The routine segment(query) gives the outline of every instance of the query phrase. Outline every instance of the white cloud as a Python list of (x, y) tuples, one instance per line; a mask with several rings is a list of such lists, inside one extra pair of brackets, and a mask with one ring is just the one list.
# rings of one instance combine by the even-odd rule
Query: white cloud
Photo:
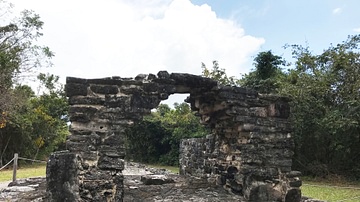
[(156, 73), (160, 70), (166, 70), (170, 72), (183, 72), (197, 74), (201, 74), (201, 62), (205, 62), (210, 68), (213, 60), (219, 60), (221, 68), (226, 68), (229, 75), (239, 76), (240, 73), (248, 72), (251, 67), (245, 65), (260, 47), (264, 43), (264, 39), (246, 35), (244, 30), (233, 21), (218, 18), (208, 5), (197, 6), (192, 4), (189, 0), (153, 0), (149, 1), (131, 0), (110, 0), (106, 1), (94, 0), (55, 0), (51, 1), (45, 0), (30, 1), (26, 0), (12, 0), (18, 9), (33, 9), (39, 14), (45, 23), (43, 40), (41, 42), (47, 45), (55, 52), (54, 63), (51, 73), (60, 75), (63, 82), (66, 76), (73, 76), (87, 78), (96, 78), (110, 76), (133, 77), (140, 73)]
[(335, 14), (340, 14), (342, 12), (342, 8), (338, 7), (340, 8), (337, 8), (333, 9), (332, 13)]
[(359, 32), (360, 34), (360, 27), (358, 28), (354, 28), (353, 31), (355, 32)]

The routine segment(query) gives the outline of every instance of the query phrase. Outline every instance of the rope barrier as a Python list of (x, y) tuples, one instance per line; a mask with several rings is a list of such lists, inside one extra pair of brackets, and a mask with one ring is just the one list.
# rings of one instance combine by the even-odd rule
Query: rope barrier
[[(18, 159), (30, 161), (42, 163), (48, 163), (45, 161), (31, 159), (20, 157), (18, 157)], [(7, 167), (10, 163), (14, 161), (14, 158), (10, 160), (7, 164), (0, 168), (0, 171)]]
[(18, 159), (30, 161), (44, 163), (48, 163), (45, 161), (37, 160), (24, 158), (22, 157), (18, 157)]
[(9, 165), (14, 159), (14, 158), (7, 163), (7, 164), (0, 168), (0, 171)]
[(308, 184), (304, 184), (302, 185), (317, 187), (323, 187), (332, 188), (336, 188), (349, 189), (360, 190), (360, 187), (351, 187), (337, 186), (323, 185), (318, 185)]

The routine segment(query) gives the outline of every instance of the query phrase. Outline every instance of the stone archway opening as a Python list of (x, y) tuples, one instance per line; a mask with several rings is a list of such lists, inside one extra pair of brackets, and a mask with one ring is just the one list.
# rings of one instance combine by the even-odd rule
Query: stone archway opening
[[(68, 153), (55, 153), (49, 160), (47, 177), (49, 197), (55, 201), (63, 199), (67, 193), (69, 198), (90, 201), (123, 201), (123, 175), (125, 151), (124, 142), (125, 131), (159, 105), (160, 101), (168, 98), (170, 94), (183, 93), (190, 93), (188, 100), (192, 110), (197, 112), (201, 117), (201, 122), (211, 128), (212, 135), (199, 139), (189, 139), (182, 142), (181, 166), (180, 173), (184, 175), (196, 176), (207, 179), (208, 183), (224, 187), (244, 197), (247, 201), (300, 201), (301, 195), (298, 172), (291, 171), (292, 158), (294, 145), (291, 136), (291, 127), (287, 119), (290, 111), (287, 99), (274, 95), (262, 95), (250, 89), (218, 85), (216, 81), (196, 75), (160, 71), (157, 75), (151, 74), (140, 74), (133, 79), (129, 78), (113, 77), (98, 79), (67, 78), (66, 90), (70, 106), (70, 116), (72, 123), (67, 144)], [(57, 172), (60, 168), (65, 169), (69, 168), (72, 172), (68, 173)]]
[(188, 93), (183, 93), (181, 94), (177, 93), (175, 94), (169, 95), (168, 99), (164, 100), (161, 101), (160, 104), (165, 104), (171, 107), (172, 108), (174, 107), (174, 103), (178, 103), (179, 104), (184, 102), (189, 95), (190, 97), (190, 94)]
[[(200, 117), (192, 110), (190, 104), (185, 102), (186, 98), (189, 94), (181, 94), (181, 96), (176, 96), (177, 94), (169, 95), (169, 99), (173, 102), (167, 102), (161, 101), (156, 109), (152, 109), (150, 114), (144, 116), (142, 120), (138, 121), (127, 133), (127, 160), (142, 163), (156, 165), (165, 165), (175, 167), (179, 167), (179, 146), (182, 139), (185, 139), (199, 137), (204, 137), (210, 133), (207, 127), (206, 127), (200, 123)], [(171, 97), (175, 97), (178, 99), (171, 99)]]

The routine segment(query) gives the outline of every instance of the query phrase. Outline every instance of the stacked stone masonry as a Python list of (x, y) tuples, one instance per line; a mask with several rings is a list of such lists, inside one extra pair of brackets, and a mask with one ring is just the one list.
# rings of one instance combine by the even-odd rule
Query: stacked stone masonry
[(81, 201), (122, 201), (123, 195), (123, 179), (122, 172), (124, 168), (125, 146), (125, 131), (156, 107), (171, 94), (182, 93), (190, 94), (186, 100), (201, 118), (201, 122), (211, 128), (211, 134), (205, 138), (184, 140), (181, 142), (180, 173), (184, 175), (191, 175), (209, 179), (208, 182), (222, 186), (235, 194), (243, 195), (246, 200), (253, 201), (300, 201), (301, 195), (300, 187), (299, 172), (291, 171), (292, 159), (294, 144), (291, 135), (291, 127), (288, 121), (290, 110), (287, 99), (274, 95), (262, 95), (250, 89), (238, 87), (223, 86), (211, 79), (189, 74), (160, 71), (157, 75), (151, 74), (141, 74), (133, 78), (112, 77), (99, 79), (85, 79), (68, 77), (66, 83), (66, 90), (70, 106), (69, 113), (71, 122), (70, 133), (67, 142), (68, 155), (76, 155), (76, 159), (68, 162), (76, 163), (76, 179), (71, 180), (76, 186), (74, 197)]

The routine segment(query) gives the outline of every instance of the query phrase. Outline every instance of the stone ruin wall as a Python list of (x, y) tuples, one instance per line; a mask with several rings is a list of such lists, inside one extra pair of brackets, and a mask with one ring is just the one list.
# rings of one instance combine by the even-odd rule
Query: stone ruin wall
[[(225, 86), (210, 91), (211, 98), (200, 94), (197, 98), (204, 104), (199, 107), (198, 113), (202, 115), (202, 119), (209, 120), (207, 124), (212, 128), (212, 134), (205, 138), (182, 140), (180, 147), (181, 152), (180, 159), (180, 173), (198, 176), (211, 176), (216, 178), (214, 182), (236, 194), (241, 194), (251, 201), (295, 201), (300, 200), (301, 193), (300, 188), (302, 182), (298, 179), (300, 172), (291, 171), (294, 144), (291, 134), (291, 126), (288, 120), (290, 110), (287, 99), (274, 95), (262, 95), (248, 89)], [(269, 196), (264, 196), (265, 191)]]
[[(184, 140), (181, 144), (180, 170), (181, 174), (198, 176), (209, 179), (209, 183), (215, 183), (237, 194), (243, 195), (249, 201), (265, 200), (270, 201), (299, 201), (301, 196), (299, 172), (291, 171), (292, 158), (294, 145), (291, 136), (291, 127), (287, 120), (290, 111), (287, 99), (273, 95), (262, 95), (250, 89), (218, 85), (216, 81), (196, 75), (175, 73), (170, 74), (161, 70), (158, 74), (138, 75), (135, 79), (115, 77), (96, 79), (67, 78), (66, 90), (70, 106), (69, 113), (71, 122), (70, 135), (67, 141), (67, 148), (73, 158), (54, 154), (48, 164), (47, 178), (48, 184), (67, 184), (61, 188), (55, 189), (48, 188), (49, 195), (55, 202), (57, 197), (64, 199), (64, 192), (70, 189), (75, 190), (75, 194), (69, 197), (79, 201), (122, 201), (123, 193), (123, 175), (125, 151), (125, 131), (159, 105), (160, 101), (167, 99), (169, 95), (177, 93), (190, 93), (186, 101), (190, 104), (192, 109), (200, 115), (202, 123), (210, 127), (212, 134), (205, 138)], [(60, 179), (56, 170), (60, 167), (75, 167), (67, 164), (76, 164), (75, 174), (68, 176), (64, 173)], [(67, 163), (61, 163), (60, 158), (65, 158)]]

